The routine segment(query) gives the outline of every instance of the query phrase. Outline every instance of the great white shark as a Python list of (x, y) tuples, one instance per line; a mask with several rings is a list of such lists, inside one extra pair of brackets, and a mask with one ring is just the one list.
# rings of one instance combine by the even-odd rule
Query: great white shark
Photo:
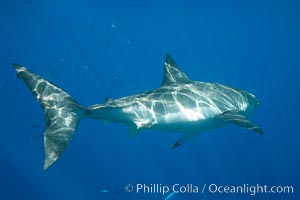
[(181, 136), (171, 147), (176, 148), (205, 130), (210, 129), (217, 128), (231, 123), (255, 132), (259, 134), (263, 134), (263, 130), (249, 120), (247, 117), (259, 104), (257, 98), (251, 93), (217, 83), (194, 81), (190, 80), (171, 57), (167, 53), (164, 65), (164, 74), (162, 83), (159, 88), (113, 100), (109, 98), (103, 103), (85, 107), (79, 104), (67, 93), (59, 87), (48, 81), (42, 77), (32, 72), (25, 67), (17, 64), (13, 64), (18, 78), (22, 79), (26, 85), (36, 98), (43, 109), (45, 116), (46, 122), (44, 134), (44, 141), (45, 157), (43, 170), (46, 170), (57, 160), (68, 145), (79, 123), (81, 118), (90, 118), (123, 123), (128, 126), (130, 135), (133, 136), (143, 129), (149, 129), (166, 132), (182, 132)]

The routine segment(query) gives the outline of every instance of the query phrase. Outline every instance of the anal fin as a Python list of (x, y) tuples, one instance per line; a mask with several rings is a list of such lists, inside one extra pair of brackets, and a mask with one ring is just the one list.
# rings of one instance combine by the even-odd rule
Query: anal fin
[(263, 130), (259, 127), (253, 123), (243, 115), (242, 116), (239, 112), (233, 111), (227, 111), (218, 116), (218, 118), (222, 119), (224, 121), (232, 123), (247, 129), (255, 132), (259, 134), (263, 134)]
[(198, 135), (198, 131), (197, 133), (193, 132), (192, 133), (190, 132), (188, 133), (183, 133), (179, 139), (174, 143), (173, 143), (171, 147), (172, 149), (176, 148), (180, 146), (187, 141), (193, 138)]
[(138, 133), (138, 131), (137, 126), (133, 123), (131, 124), (129, 124), (128, 127), (129, 135), (131, 138), (135, 137)]

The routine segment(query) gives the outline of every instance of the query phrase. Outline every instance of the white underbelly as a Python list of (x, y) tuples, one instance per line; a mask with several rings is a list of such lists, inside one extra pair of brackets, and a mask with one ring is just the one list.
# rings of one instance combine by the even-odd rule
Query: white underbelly
[(210, 119), (219, 114), (220, 114), (219, 111), (213, 110), (211, 108), (207, 107), (202, 107), (204, 108), (185, 109), (183, 108), (179, 110), (181, 111), (175, 112), (171, 112), (164, 115), (158, 116), (157, 115), (158, 123), (164, 123), (168, 124), (177, 123), (184, 123), (191, 122), (204, 121), (208, 119)]
[(204, 130), (209, 129), (217, 128), (226, 124), (221, 120), (217, 118), (213, 117), (217, 115), (218, 114), (210, 111), (212, 110), (207, 110), (203, 112), (196, 112), (191, 110), (191, 111), (172, 113), (162, 116), (158, 117), (156, 122), (151, 129), (160, 130), (158, 131), (175, 132), (199, 132)]
[(168, 110), (169, 112), (162, 113), (156, 112), (152, 109), (149, 109), (148, 107), (140, 105), (137, 110), (136, 107), (131, 107), (123, 108), (121, 113), (118, 116), (122, 122), (121, 118), (126, 119), (136, 124), (138, 129), (153, 129), (161, 131), (172, 132), (190, 132), (201, 131), (207, 129), (214, 128), (218, 127), (222, 125), (221, 121), (213, 117), (219, 114), (218, 111), (212, 109), (208, 107), (197, 108), (189, 109), (182, 107), (178, 107), (173, 110)]
[(208, 118), (210, 119), (205, 119), (194, 121), (185, 121), (179, 120), (181, 121), (164, 122), (158, 123), (148, 128), (155, 130), (167, 132), (200, 132), (208, 129), (212, 129), (220, 127), (227, 124), (225, 122), (217, 118)]

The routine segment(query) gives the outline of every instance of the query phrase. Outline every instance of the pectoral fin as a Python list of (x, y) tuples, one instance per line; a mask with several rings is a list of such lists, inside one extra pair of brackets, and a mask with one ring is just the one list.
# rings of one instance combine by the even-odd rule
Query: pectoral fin
[(171, 148), (173, 149), (176, 148), (184, 143), (189, 140), (195, 137), (198, 133), (183, 133), (179, 139), (173, 144), (172, 144)]
[(243, 115), (235, 111), (226, 111), (217, 117), (227, 122), (229, 122), (237, 125), (247, 129), (255, 132), (259, 134), (263, 134), (263, 130), (256, 125), (254, 124), (248, 119)]

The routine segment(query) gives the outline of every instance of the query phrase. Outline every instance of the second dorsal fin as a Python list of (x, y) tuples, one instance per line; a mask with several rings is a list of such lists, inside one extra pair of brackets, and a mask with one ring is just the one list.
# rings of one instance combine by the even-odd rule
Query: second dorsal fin
[(105, 96), (105, 103), (110, 102), (108, 101), (112, 101), (112, 98), (108, 96)]

